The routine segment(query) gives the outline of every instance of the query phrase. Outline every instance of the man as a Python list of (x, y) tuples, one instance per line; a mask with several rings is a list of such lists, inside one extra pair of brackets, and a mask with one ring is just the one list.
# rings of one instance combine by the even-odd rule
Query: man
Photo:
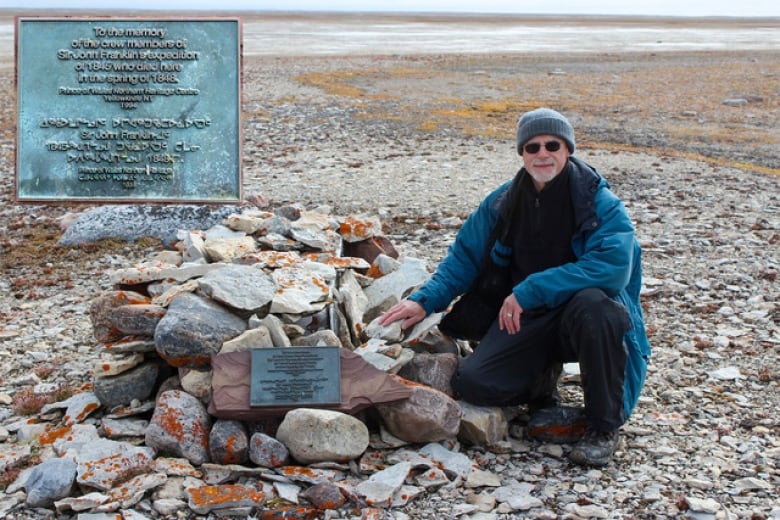
[(480, 291), (478, 280), (505, 267), (508, 274), (504, 295), (496, 303), (497, 313), (490, 315), (487, 331), (472, 354), (462, 359), (451, 383), (459, 398), (477, 405), (500, 406), (528, 405), (531, 412), (557, 405), (557, 380), (563, 363), (578, 361), (582, 378), (585, 427), (569, 454), (570, 460), (581, 465), (600, 466), (608, 464), (619, 442), (619, 430), (636, 406), (645, 377), (650, 351), (639, 299), (641, 283), (641, 251), (626, 209), (595, 169), (575, 157), (575, 132), (567, 119), (555, 110), (540, 108), (524, 114), (517, 123), (517, 149), (524, 162), (516, 176), (488, 195), (464, 224), (430, 281), (386, 312), (379, 321), (384, 325), (403, 319), (402, 328), (409, 328), (430, 313), (444, 311), (456, 297)]

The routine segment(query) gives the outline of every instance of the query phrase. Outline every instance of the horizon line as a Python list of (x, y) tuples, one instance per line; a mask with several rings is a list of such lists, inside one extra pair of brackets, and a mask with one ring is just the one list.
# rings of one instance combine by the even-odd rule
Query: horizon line
[(167, 12), (238, 13), (284, 15), (354, 15), (358, 16), (367, 15), (377, 16), (456, 17), (472, 16), (481, 17), (500, 16), (518, 18), (533, 18), (564, 19), (576, 16), (580, 17), (610, 19), (674, 19), (719, 20), (735, 19), (744, 20), (780, 20), (780, 15), (757, 15), (711, 14), (702, 15), (686, 14), (620, 14), (575, 12), (565, 13), (529, 13), (498, 11), (445, 11), (423, 10), (419, 11), (401, 10), (396, 11), (382, 10), (328, 9), (295, 9), (291, 10), (267, 8), (259, 9), (240, 8), (184, 7), (78, 7), (41, 7), (1, 6), (0, 13), (20, 11), (32, 12), (45, 11), (50, 14), (54, 11), (103, 12), (107, 13), (124, 12)]

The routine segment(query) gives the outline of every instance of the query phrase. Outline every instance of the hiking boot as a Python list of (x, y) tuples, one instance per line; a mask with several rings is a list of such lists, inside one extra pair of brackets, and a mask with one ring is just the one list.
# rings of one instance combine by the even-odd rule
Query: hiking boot
[(607, 465), (610, 461), (619, 441), (619, 433), (617, 429), (609, 432), (602, 432), (588, 427), (582, 439), (577, 443), (569, 454), (569, 459), (576, 464), (587, 466), (594, 466), (598, 467)]
[(583, 407), (556, 406), (538, 410), (532, 414), (526, 426), (526, 435), (531, 439), (548, 443), (565, 444), (577, 442), (583, 437), (587, 428), (587, 424)]

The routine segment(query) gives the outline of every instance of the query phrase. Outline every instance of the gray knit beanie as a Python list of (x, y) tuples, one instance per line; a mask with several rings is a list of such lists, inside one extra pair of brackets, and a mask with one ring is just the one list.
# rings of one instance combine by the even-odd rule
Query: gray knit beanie
[(522, 148), (525, 143), (537, 135), (553, 135), (559, 137), (565, 141), (570, 153), (574, 154), (575, 148), (575, 140), (573, 128), (567, 119), (561, 114), (554, 110), (546, 108), (539, 108), (526, 113), (518, 120), (517, 133), (517, 152), (522, 155)]

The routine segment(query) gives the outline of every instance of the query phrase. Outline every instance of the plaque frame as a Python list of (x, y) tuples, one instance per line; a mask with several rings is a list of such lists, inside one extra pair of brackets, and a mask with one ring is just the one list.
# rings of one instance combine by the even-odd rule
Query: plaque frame
[[(251, 350), (250, 407), (333, 407), (341, 404), (341, 394), (340, 347), (320, 347), (288, 347), (256, 348)], [(318, 377), (301, 381), (299, 376), (319, 372)], [(289, 366), (297, 362), (307, 363), (308, 367), (299, 367)], [(292, 394), (301, 392), (301, 397), (293, 399)], [(278, 390), (278, 397), (273, 391)]]
[(17, 95), (14, 202), (51, 203), (71, 202), (232, 204), (243, 201), (242, 24), (241, 17), (211, 16), (165, 16), (15, 16), (15, 75)]

